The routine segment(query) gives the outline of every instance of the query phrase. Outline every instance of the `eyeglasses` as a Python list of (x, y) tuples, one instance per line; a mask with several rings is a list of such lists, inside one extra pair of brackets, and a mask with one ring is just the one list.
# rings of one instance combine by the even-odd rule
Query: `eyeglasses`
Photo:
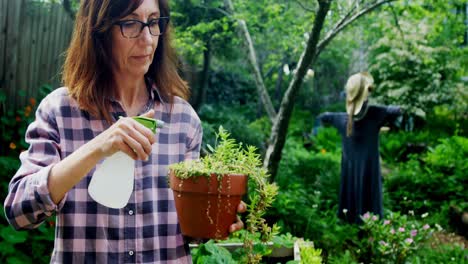
[(126, 38), (135, 38), (139, 37), (144, 28), (148, 26), (150, 34), (153, 36), (158, 36), (162, 35), (165, 31), (169, 22), (169, 17), (160, 17), (155, 19), (150, 19), (147, 23), (137, 20), (124, 20), (116, 22), (113, 24), (120, 26), (122, 36)]

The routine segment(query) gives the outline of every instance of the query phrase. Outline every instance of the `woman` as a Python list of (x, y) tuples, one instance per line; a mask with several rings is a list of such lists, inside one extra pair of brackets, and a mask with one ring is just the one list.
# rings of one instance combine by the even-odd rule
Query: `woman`
[(338, 216), (351, 223), (361, 223), (360, 216), (367, 212), (371, 212), (378, 215), (382, 218), (383, 214), (382, 193), (382, 179), (380, 170), (379, 147), (379, 131), (384, 124), (393, 120), (400, 114), (400, 108), (368, 105), (368, 96), (374, 87), (374, 80), (370, 74), (363, 72), (352, 75), (348, 80), (345, 87), (346, 93), (346, 113), (323, 113), (317, 117), (317, 125), (323, 123), (331, 125), (337, 128), (342, 138), (341, 178)]
[[(37, 227), (49, 216), (56, 212), (57, 222), (52, 263), (120, 263), (124, 262), (153, 263), (190, 263), (189, 249), (180, 232), (172, 194), (168, 188), (166, 178), (169, 164), (198, 158), (202, 137), (202, 128), (199, 118), (191, 107), (184, 99), (188, 94), (186, 83), (177, 75), (174, 52), (170, 44), (169, 8), (166, 0), (142, 0), (138, 1), (110, 0), (84, 0), (81, 4), (76, 20), (74, 33), (64, 66), (63, 79), (65, 86), (54, 91), (43, 100), (37, 110), (36, 119), (27, 129), (26, 138), (31, 147), (20, 155), (22, 165), (11, 181), (5, 204), (5, 211), (9, 222), (17, 229), (29, 229)], [(136, 160), (134, 190), (127, 206), (122, 209), (108, 208), (97, 203), (88, 195), (87, 188), (97, 163), (121, 150)], [(156, 135), (130, 117), (138, 115), (163, 120), (166, 124)], [(243, 224), (239, 221), (230, 227), (231, 232), (241, 229)], [(239, 204), (239, 211), (245, 211), (245, 204)]]

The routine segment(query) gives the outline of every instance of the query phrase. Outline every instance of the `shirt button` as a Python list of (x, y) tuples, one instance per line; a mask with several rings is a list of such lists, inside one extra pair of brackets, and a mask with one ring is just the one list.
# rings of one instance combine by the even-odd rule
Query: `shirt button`
[(133, 210), (129, 210), (128, 213), (129, 215), (133, 215), (134, 214)]
[(135, 255), (134, 254), (134, 251), (130, 251), (127, 253), (131, 256)]

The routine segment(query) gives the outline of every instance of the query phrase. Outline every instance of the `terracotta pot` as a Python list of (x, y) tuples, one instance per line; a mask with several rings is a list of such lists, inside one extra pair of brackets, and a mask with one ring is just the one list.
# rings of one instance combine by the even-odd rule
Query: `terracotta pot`
[(219, 182), (217, 176), (213, 174), (209, 177), (203, 176), (197, 176), (182, 180), (176, 177), (171, 170), (169, 176), (170, 187), (173, 191), (176, 207), (182, 234), (193, 238), (220, 239), (228, 237), (229, 233), (229, 228), (236, 220), (237, 207), (241, 200), (242, 195), (246, 193), (247, 183), (247, 175), (224, 175), (221, 182)]

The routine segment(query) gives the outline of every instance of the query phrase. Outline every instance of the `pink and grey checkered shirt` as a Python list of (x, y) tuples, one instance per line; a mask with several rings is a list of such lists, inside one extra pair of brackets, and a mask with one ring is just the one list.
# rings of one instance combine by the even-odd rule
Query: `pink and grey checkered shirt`
[[(26, 140), (30, 145), (29, 150), (20, 154), (21, 166), (10, 182), (8, 195), (5, 202), (5, 210), (7, 218), (11, 225), (17, 229), (29, 229), (36, 228), (49, 216), (56, 213), (55, 245), (50, 263), (190, 263), (191, 259), (188, 245), (181, 234), (176, 213), (172, 191), (168, 187), (167, 181), (168, 165), (189, 159), (198, 159), (202, 137), (202, 129), (200, 120), (190, 104), (176, 96), (173, 106), (164, 102), (158, 94), (157, 89), (153, 87), (145, 111), (152, 108), (156, 111), (155, 118), (165, 121), (165, 127), (158, 130), (149, 161), (136, 160), (134, 190), (127, 206), (121, 209), (111, 209), (97, 203), (89, 196), (87, 188), (94, 171), (94, 169), (69, 191), (57, 206), (51, 199), (47, 184), (49, 172), (52, 166), (109, 127), (103, 119), (97, 119), (91, 116), (85, 111), (79, 109), (75, 100), (71, 99), (66, 88), (59, 88), (47, 96), (38, 107), (35, 120), (27, 129)], [(125, 116), (125, 112), (117, 101), (111, 100), (112, 117)]]

